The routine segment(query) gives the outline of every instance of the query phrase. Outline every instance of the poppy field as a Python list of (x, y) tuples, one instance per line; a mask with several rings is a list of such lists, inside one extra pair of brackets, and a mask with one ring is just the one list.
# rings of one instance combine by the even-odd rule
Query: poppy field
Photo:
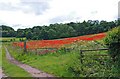
[[(29, 65), (33, 67), (43, 71), (54, 75), (60, 77), (99, 77), (104, 77), (114, 76), (118, 75), (116, 73), (118, 72), (113, 72), (112, 69), (114, 69), (114, 62), (112, 62), (111, 58), (108, 53), (108, 50), (100, 51), (89, 51), (83, 52), (83, 54), (80, 53), (81, 50), (97, 49), (102, 48), (106, 48), (106, 45), (103, 43), (104, 39), (107, 35), (107, 33), (100, 33), (98, 34), (94, 34), (82, 36), (67, 38), (52, 40), (31, 40), (26, 42), (27, 53), (26, 51), (26, 53), (20, 48), (24, 48), (24, 42), (14, 42), (9, 46), (7, 46), (8, 50), (9, 50), (11, 55), (17, 60)], [(81, 58), (83, 62), (82, 64), (81, 62)]]
[[(86, 41), (93, 41), (103, 39), (106, 35), (106, 33), (98, 33), (100, 34), (88, 35), (83, 36), (68, 38), (61, 39), (51, 40), (42, 40), (28, 41), (26, 43), (26, 48), (28, 49), (32, 49), (47, 48), (60, 48), (64, 46), (64, 45), (71, 44), (73, 43), (81, 40)], [(15, 42), (14, 41), (13, 46), (18, 47), (19, 47), (23, 48), (24, 46), (24, 42)]]
[[(77, 77), (78, 75), (82, 77), (90, 76), (93, 77), (99, 77), (109, 76), (111, 73), (113, 77), (114, 75), (111, 70), (112, 66), (110, 61), (110, 63), (106, 61), (109, 61), (109, 56), (106, 57), (106, 56), (103, 57), (102, 55), (108, 55), (107, 52), (108, 51), (100, 51), (86, 52), (82, 55), (84, 55), (84, 59), (83, 62), (85, 62), (81, 64), (80, 61), (81, 56), (80, 55), (80, 51), (78, 50), (87, 49), (92, 49), (103, 48), (103, 46), (102, 45), (97, 43), (97, 41), (99, 41), (103, 40), (106, 36), (108, 34), (104, 33), (100, 33), (98, 34), (81, 36), (77, 37), (60, 39), (54, 40), (45, 40), (29, 41), (25, 44), (27, 44), (27, 49), (37, 49), (37, 54), (36, 56), (36, 51), (28, 51), (29, 54), (23, 54), (22, 55), (23, 51), (20, 51), (24, 46), (24, 43), (22, 42), (16, 42), (12, 44), (15, 46), (15, 47), (8, 47), (12, 56), (17, 60), (27, 64), (38, 69), (42, 69), (44, 71), (48, 73), (53, 74), (56, 76), (63, 77)], [(45, 49), (48, 48), (58, 48), (58, 50)], [(69, 48), (70, 48), (70, 51), (66, 49)], [(18, 45), (18, 48), (15, 48), (17, 47)], [(83, 68), (83, 70), (80, 69)], [(107, 73), (109, 74), (105, 74), (106, 73)], [(19, 51), (19, 53), (17, 52)], [(51, 53), (52, 52), (54, 53)], [(42, 55), (43, 54), (45, 55)]]

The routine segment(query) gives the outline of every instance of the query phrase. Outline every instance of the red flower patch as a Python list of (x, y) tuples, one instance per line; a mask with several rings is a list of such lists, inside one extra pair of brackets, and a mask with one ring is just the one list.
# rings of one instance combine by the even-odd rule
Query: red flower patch
[[(32, 41), (28, 41), (26, 44), (26, 48), (28, 49), (32, 49), (45, 48), (59, 48), (64, 45), (74, 43), (74, 42), (82, 40), (87, 41), (91, 41), (103, 39), (106, 35), (105, 33), (98, 33), (100, 34), (93, 35), (89, 35), (76, 37), (70, 38), (66, 38), (59, 40), (42, 40)], [(24, 47), (24, 43), (22, 42), (17, 42), (13, 43), (13, 46), (17, 46), (23, 48)]]

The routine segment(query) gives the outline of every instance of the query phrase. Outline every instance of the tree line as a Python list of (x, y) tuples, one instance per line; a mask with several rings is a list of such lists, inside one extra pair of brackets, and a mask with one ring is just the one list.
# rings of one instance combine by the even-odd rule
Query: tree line
[(54, 39), (58, 39), (62, 38), (73, 37), (89, 34), (93, 34), (98, 33), (105, 32), (111, 29), (120, 25), (120, 20), (111, 21), (111, 22), (104, 21), (100, 21), (100, 22), (97, 20), (91, 21), (93, 20), (87, 20), (89, 21), (77, 22), (73, 22), (62, 24), (64, 23), (57, 24), (59, 23), (51, 24), (48, 26), (35, 26), (31, 28), (19, 29), (18, 28), (16, 32), (12, 27), (4, 25), (1, 25), (0, 28), (2, 28), (1, 33), (2, 31), (2, 37), (17, 37), (21, 38), (22, 37), (26, 37), (28, 39), (35, 40), (39, 40)]

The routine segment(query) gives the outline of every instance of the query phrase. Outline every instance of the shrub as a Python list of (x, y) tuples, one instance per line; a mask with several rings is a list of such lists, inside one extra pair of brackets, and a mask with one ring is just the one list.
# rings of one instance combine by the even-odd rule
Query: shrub
[(116, 28), (115, 28), (108, 32), (107, 36), (104, 41), (105, 41), (106, 44), (109, 49), (109, 53), (113, 60), (116, 66), (116, 67), (120, 67), (120, 26)]
[(120, 27), (116, 28), (115, 28), (108, 32), (106, 39), (105, 37), (105, 42), (107, 46), (109, 49), (109, 53), (113, 59), (118, 59), (118, 58), (120, 55)]

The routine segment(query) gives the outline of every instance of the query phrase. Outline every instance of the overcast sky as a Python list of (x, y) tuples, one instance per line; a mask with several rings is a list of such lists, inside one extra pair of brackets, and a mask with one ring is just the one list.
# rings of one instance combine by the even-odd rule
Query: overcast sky
[(75, 22), (81, 22), (84, 20), (100, 20), (113, 21), (117, 19), (118, 15), (118, 1), (120, 0), (0, 0), (0, 25), (7, 25), (12, 26), (15, 30), (19, 28), (25, 28), (32, 27), (38, 25), (48, 25), (52, 23), (58, 23)]

